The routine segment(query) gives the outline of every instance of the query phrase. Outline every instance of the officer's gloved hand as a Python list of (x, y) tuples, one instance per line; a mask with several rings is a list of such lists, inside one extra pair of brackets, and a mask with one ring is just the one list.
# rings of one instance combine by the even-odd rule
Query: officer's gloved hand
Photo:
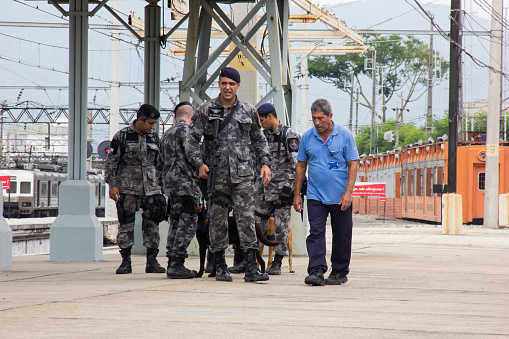
[(293, 204), (293, 192), (291, 188), (286, 186), (284, 186), (280, 193), (280, 198), (279, 196), (282, 205), (289, 204)]

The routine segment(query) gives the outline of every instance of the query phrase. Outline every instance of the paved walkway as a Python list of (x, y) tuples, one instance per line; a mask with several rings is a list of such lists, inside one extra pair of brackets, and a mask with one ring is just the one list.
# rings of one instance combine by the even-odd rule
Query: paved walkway
[[(383, 223), (370, 217), (355, 216), (353, 255), (348, 283), (340, 286), (311, 287), (303, 283), (306, 273), (307, 257), (295, 257), (293, 262), (296, 273), (290, 275), (285, 257), (282, 276), (271, 277), (267, 283), (245, 283), (242, 275), (234, 275), (233, 283), (223, 283), (207, 277), (189, 280), (169, 280), (164, 275), (144, 274), (144, 256), (133, 256), (133, 275), (114, 275), (120, 257), (117, 250), (105, 249), (104, 261), (88, 263), (50, 263), (48, 255), (20, 256), (13, 257), (13, 272), (0, 272), (0, 338), (104, 338), (108, 337), (149, 338), (317, 338), (326, 336), (340, 338), (504, 338), (509, 336), (509, 229), (484, 229), (474, 226), (465, 227), (463, 236), (442, 236), (440, 226), (416, 224), (406, 221), (387, 220)], [(188, 267), (198, 268), (198, 258), (187, 260)]]

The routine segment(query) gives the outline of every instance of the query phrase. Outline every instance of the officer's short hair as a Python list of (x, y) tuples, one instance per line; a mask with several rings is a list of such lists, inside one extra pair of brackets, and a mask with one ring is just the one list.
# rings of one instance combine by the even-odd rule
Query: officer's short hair
[(323, 98), (319, 98), (314, 101), (311, 106), (311, 112), (322, 112), (326, 115), (329, 116), (332, 111), (331, 105), (329, 101), (328, 100)]
[(192, 104), (190, 102), (186, 101), (183, 101), (181, 102), (175, 106), (174, 110), (175, 116), (176, 118), (180, 118), (185, 116), (189, 116), (191, 111), (187, 108), (184, 106), (189, 106), (191, 109), (192, 111), (193, 107)]
[(144, 121), (148, 119), (159, 119), (160, 115), (159, 111), (153, 106), (149, 104), (143, 104), (139, 109), (137, 113), (137, 118), (138, 118), (142, 117)]

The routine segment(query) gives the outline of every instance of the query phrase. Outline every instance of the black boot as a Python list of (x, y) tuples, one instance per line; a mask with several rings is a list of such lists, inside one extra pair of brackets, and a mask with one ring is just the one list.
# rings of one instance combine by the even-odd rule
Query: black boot
[(238, 274), (239, 273), (244, 273), (246, 264), (244, 258), (243, 254), (241, 249), (235, 249), (234, 252), (234, 266), (228, 269), (230, 273)]
[(158, 262), (156, 258), (159, 251), (157, 248), (147, 248), (147, 260), (145, 273), (165, 273), (166, 271)]
[(171, 264), (167, 271), (167, 277), (173, 279), (187, 279), (196, 277), (197, 272), (194, 270), (190, 270), (188, 269), (184, 266), (185, 258), (177, 257), (173, 257), (171, 260)]
[(246, 264), (245, 259), (238, 264), (238, 265), (231, 267), (228, 269), (230, 273), (236, 274), (240, 273), (244, 273), (245, 272)]
[(275, 256), (270, 268), (267, 270), (267, 274), (272, 275), (281, 275), (281, 269), (282, 261), (284, 257), (283, 255), (275, 254)]
[(168, 262), (166, 271), (167, 273), (170, 269), (171, 264), (172, 260), (172, 257), (167, 253), (168, 258)]
[(243, 260), (244, 262), (244, 257), (243, 252), (239, 247), (239, 249), (235, 248), (234, 251), (234, 266), (235, 266), (239, 265)]
[(216, 281), (226, 281), (230, 282), (233, 280), (231, 276), (228, 271), (227, 265), (225, 259), (225, 251), (223, 250), (214, 253), (216, 264)]
[(269, 280), (269, 277), (267, 273), (263, 273), (258, 269), (256, 261), (256, 249), (248, 249), (245, 253), (246, 266), (245, 273), (245, 282), (249, 282), (264, 281)]
[(120, 253), (122, 257), (122, 261), (121, 265), (117, 268), (116, 273), (117, 274), (125, 274), (132, 273), (131, 256), (131, 248), (127, 248), (125, 249), (120, 249)]
[(206, 262), (205, 273), (211, 273), (213, 269), (214, 260), (214, 256), (212, 252), (208, 249), (207, 252), (207, 258)]

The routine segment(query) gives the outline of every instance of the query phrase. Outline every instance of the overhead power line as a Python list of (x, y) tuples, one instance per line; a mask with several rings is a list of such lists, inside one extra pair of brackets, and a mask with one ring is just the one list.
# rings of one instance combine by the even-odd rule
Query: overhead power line
[(469, 56), (474, 63), (481, 67), (487, 68), (493, 72), (503, 75), (505, 79), (509, 81), (509, 76), (507, 73), (497, 70), (474, 56), (469, 52), (462, 46), (456, 42), (452, 40), (440, 26), (435, 22), (433, 18), (421, 5), (418, 0), (413, 0), (421, 10), (428, 18), (428, 19), (439, 32), (441, 36), (449, 42), (457, 47), (462, 52)]

